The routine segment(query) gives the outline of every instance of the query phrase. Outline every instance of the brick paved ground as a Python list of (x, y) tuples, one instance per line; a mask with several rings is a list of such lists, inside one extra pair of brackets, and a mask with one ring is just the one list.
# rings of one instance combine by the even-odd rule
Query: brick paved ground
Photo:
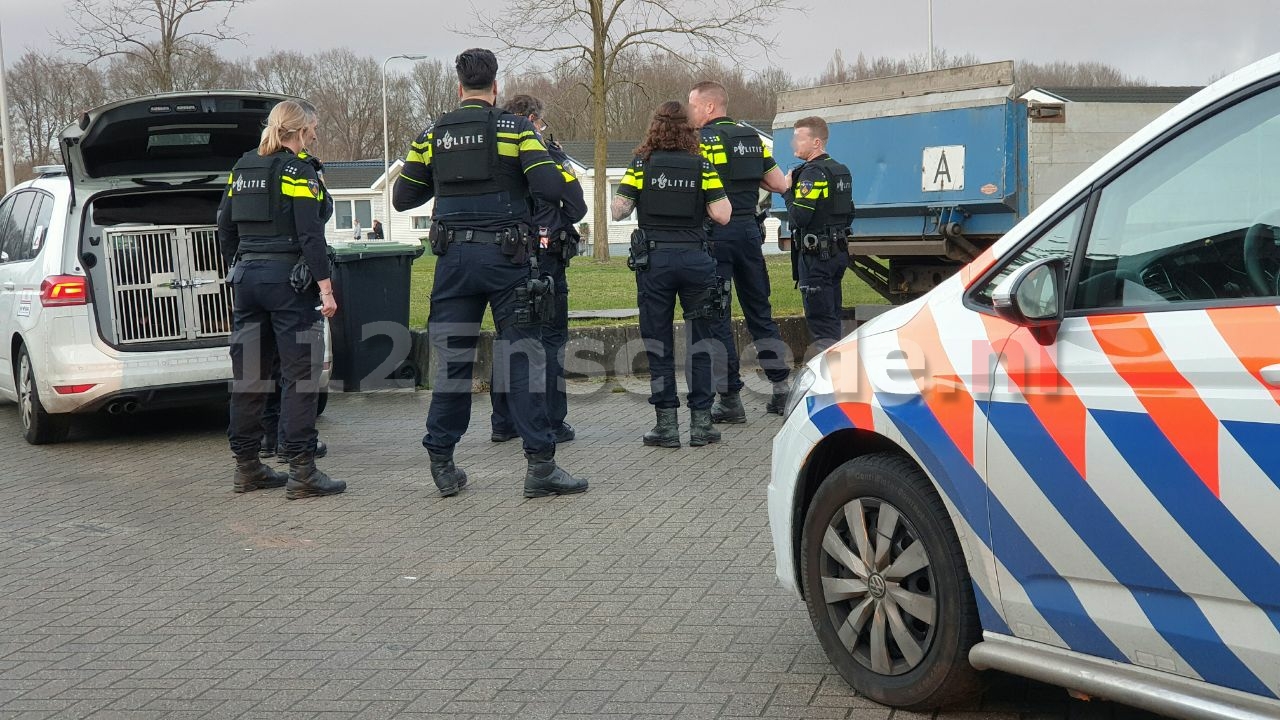
[[(764, 507), (769, 443), (778, 421), (762, 417), (727, 431), (723, 445), (675, 451), (643, 448), (637, 440), (653, 416), (636, 395), (601, 392), (572, 401), (578, 441), (562, 448), (561, 460), (593, 482), (585, 497), (528, 501), (519, 495), (524, 463), (517, 442), (494, 446), (487, 440), (487, 398), (476, 397), (474, 429), (457, 453), (472, 479), (468, 493), (446, 501), (435, 496), (419, 441), (427, 394), (335, 396), (320, 426), (333, 451), (323, 466), (352, 484), (346, 496), (288, 503), (280, 490), (233, 496), (220, 413), (199, 411), (87, 424), (68, 444), (34, 449), (20, 441), (15, 407), (0, 409), (0, 717), (511, 717), (670, 717), (917, 718), (859, 698), (829, 669), (800, 603), (777, 588)], [(1070, 702), (1062, 690), (999, 676), (981, 706), (942, 715), (955, 720), (1057, 718), (1148, 718), (1114, 704)]]

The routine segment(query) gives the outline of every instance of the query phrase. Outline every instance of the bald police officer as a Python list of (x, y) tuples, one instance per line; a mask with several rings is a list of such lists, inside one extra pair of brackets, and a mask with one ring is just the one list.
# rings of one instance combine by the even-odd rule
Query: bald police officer
[[(787, 188), (786, 180), (756, 131), (738, 124), (727, 116), (728, 96), (723, 84), (705, 80), (694, 86), (688, 98), (692, 124), (701, 128), (702, 151), (715, 168), (727, 191), (732, 207), (732, 217), (728, 225), (712, 227), (710, 236), (717, 265), (717, 276), (732, 280), (748, 331), (757, 347), (760, 362), (772, 384), (772, 393), (765, 412), (783, 414), (788, 389), (789, 369), (785, 362), (785, 347), (773, 318), (770, 300), (770, 283), (762, 252), (763, 234), (756, 216), (760, 188), (773, 192), (784, 192)], [(725, 353), (724, 374), (717, 379), (721, 395), (712, 408), (712, 420), (718, 423), (746, 423), (746, 416), (739, 394), (744, 384), (740, 376), (739, 359), (733, 337), (731, 316), (713, 323), (713, 335), (723, 345)]]

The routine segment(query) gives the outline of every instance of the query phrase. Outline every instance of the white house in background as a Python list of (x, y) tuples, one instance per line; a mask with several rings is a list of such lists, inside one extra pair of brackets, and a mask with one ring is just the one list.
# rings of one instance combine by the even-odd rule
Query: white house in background
[[(374, 219), (382, 222), (385, 240), (417, 244), (428, 233), (432, 202), (404, 213), (393, 211), (388, 215), (385, 208), (383, 167), (382, 160), (362, 160), (347, 162), (330, 162), (325, 164), (325, 184), (335, 203), (334, 215), (326, 228), (326, 238), (332, 246), (354, 241), (354, 222), (358, 221), (363, 238), (366, 242), (371, 234)], [(395, 160), (390, 171), (392, 182), (398, 176), (403, 160)]]

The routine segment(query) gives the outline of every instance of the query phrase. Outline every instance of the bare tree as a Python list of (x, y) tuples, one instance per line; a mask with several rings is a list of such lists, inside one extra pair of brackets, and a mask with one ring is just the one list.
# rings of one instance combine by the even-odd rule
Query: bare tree
[(741, 0), (731, 5), (682, 0), (550, 0), (534, 4), (513, 0), (498, 12), (476, 12), (473, 23), (461, 32), (495, 40), (504, 51), (513, 52), (517, 66), (538, 55), (557, 63), (574, 64), (589, 71), (591, 126), (594, 139), (594, 255), (599, 260), (608, 259), (607, 229), (609, 184), (607, 179), (608, 95), (613, 90), (632, 81), (617, 68), (629, 51), (646, 50), (663, 54), (671, 61), (693, 66), (690, 57), (707, 56), (742, 58), (743, 48), (772, 46), (772, 39), (761, 34), (775, 13), (790, 7), (788, 0)]
[(439, 59), (416, 62), (408, 77), (410, 97), (414, 117), (424, 126), (433, 119), (457, 106), (457, 75), (451, 64)]
[(11, 101), (10, 108), (15, 130), (14, 142), (19, 152), (24, 153), (26, 161), (33, 165), (51, 164), (57, 161), (57, 135), (81, 113), (106, 101), (106, 92), (102, 73), (96, 69), (49, 53), (28, 52), (13, 65), (7, 74)]
[(382, 156), (381, 115), (381, 78), (379, 64), (370, 57), (361, 57), (346, 48), (321, 52), (311, 58), (314, 67), (324, 68), (323, 72), (316, 73), (315, 83), (308, 96), (320, 112), (320, 124), (321, 158), (337, 160), (358, 160)]
[[(1020, 94), (1036, 86), (1083, 87), (1149, 85), (1148, 81), (1140, 77), (1130, 76), (1113, 66), (1098, 62), (1063, 62), (1039, 63), (1023, 60), (1016, 63), (1016, 93)], [(817, 84), (830, 84), (913, 73), (926, 71), (928, 64), (926, 54), (916, 54), (905, 58), (883, 57), (867, 58), (860, 53), (853, 63), (846, 62), (838, 48), (817, 80)], [(934, 56), (934, 68), (941, 69), (978, 64), (984, 61), (972, 53), (952, 57), (945, 49), (936, 49)]]
[[(152, 90), (168, 91), (178, 89), (175, 67), (181, 57), (226, 40), (239, 40), (227, 24), (230, 12), (251, 0), (69, 0), (66, 15), (73, 29), (53, 37), (64, 48), (87, 56), (91, 61), (121, 57), (134, 60), (147, 70), (154, 85)], [(199, 22), (206, 17), (220, 15), (213, 24)]]
[(1151, 84), (1146, 79), (1136, 76), (1130, 76), (1114, 66), (1099, 62), (1055, 62), (1042, 64), (1023, 60), (1016, 64), (1016, 78), (1019, 95), (1034, 87), (1110, 87), (1145, 86)]
[(249, 86), (256, 90), (309, 98), (315, 87), (317, 74), (313, 59), (299, 52), (287, 51), (275, 51), (266, 56), (254, 59), (251, 63), (252, 68), (248, 78)]

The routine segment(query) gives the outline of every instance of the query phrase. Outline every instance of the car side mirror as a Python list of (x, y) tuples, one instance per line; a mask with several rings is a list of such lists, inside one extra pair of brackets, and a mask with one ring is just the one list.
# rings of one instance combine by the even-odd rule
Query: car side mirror
[(1046, 258), (1028, 264), (1018, 269), (997, 286), (992, 296), (993, 308), (996, 314), (1007, 321), (1020, 326), (1032, 328), (1053, 328), (1061, 323), (1064, 310), (1065, 261), (1061, 258)]

